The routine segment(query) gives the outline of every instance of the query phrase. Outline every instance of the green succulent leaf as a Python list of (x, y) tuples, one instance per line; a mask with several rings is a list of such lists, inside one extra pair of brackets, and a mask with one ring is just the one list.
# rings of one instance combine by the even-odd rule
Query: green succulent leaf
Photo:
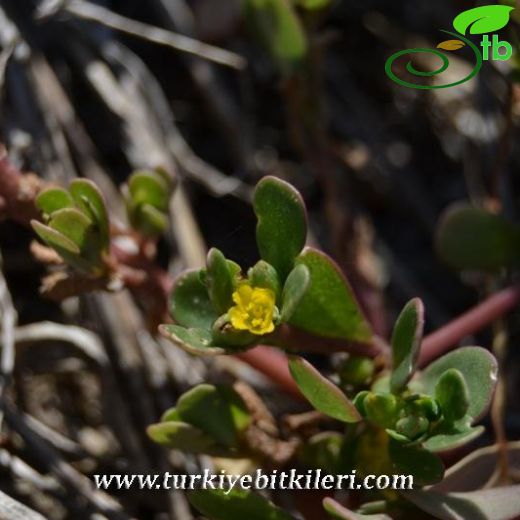
[(235, 262), (231, 260), (227, 259), (228, 267), (234, 281), (236, 282), (236, 279), (240, 276), (241, 270), (241, 269), (240, 265)]
[(274, 267), (263, 260), (259, 260), (248, 272), (248, 277), (251, 284), (254, 287), (266, 288), (272, 290), (276, 296), (277, 303), (280, 299), (282, 290), (280, 280), (277, 272)]
[(323, 506), (326, 512), (335, 520), (391, 520), (391, 517), (385, 514), (370, 514), (366, 515), (357, 513), (349, 510), (330, 497), (328, 497), (323, 500)]
[(393, 394), (377, 393), (369, 393), (363, 399), (362, 404), (366, 417), (379, 426), (386, 428), (392, 428), (397, 418), (398, 408), (397, 398)]
[(213, 247), (208, 253), (207, 258), (206, 283), (208, 290), (209, 296), (214, 308), (218, 314), (224, 314), (233, 304), (232, 295), (234, 288), (234, 283), (233, 276), (228, 263), (221, 251)]
[(281, 282), (284, 282), (287, 276), (293, 268), (295, 259), (304, 247), (307, 233), (307, 223), (305, 205), (298, 191), (289, 184), (275, 177), (266, 176), (257, 184), (254, 194), (254, 208), (258, 221), (256, 233), (257, 242), (261, 258), (273, 266), (278, 273)]
[(149, 204), (142, 204), (136, 211), (136, 217), (134, 221), (136, 224), (136, 228), (142, 233), (148, 236), (154, 236), (159, 235), (167, 229), (168, 225), (168, 215), (157, 209), (153, 206)]
[(102, 194), (96, 184), (87, 179), (76, 179), (71, 182), (69, 190), (72, 197), (77, 206), (88, 216), (98, 229), (100, 237), (100, 245), (103, 250), (107, 250), (109, 243), (109, 220), (105, 202)]
[(405, 435), (391, 428), (384, 429), (389, 436), (389, 437), (396, 441), (400, 443), (404, 443), (409, 444), (412, 440), (412, 439)]
[(454, 28), (461, 34), (466, 34), (468, 30), (470, 34), (484, 34), (498, 31), (507, 25), (509, 21), (510, 13), (515, 8), (503, 5), (486, 5), (467, 10), (461, 13), (454, 19), (453, 24)]
[(357, 394), (356, 395), (353, 400), (353, 403), (356, 408), (361, 415), (361, 416), (366, 417), (367, 413), (364, 405), (364, 401), (366, 397), (371, 393), (365, 389)]
[(296, 260), (296, 265), (304, 265), (309, 269), (311, 278), (310, 286), (299, 303), (289, 323), (299, 328), (321, 336), (337, 338), (364, 343), (369, 341), (372, 336), (372, 331), (362, 312), (350, 286), (338, 267), (327, 255), (308, 246)]
[(178, 422), (180, 421), (180, 417), (177, 411), (176, 407), (173, 407), (168, 409), (163, 413), (161, 417), (160, 422)]
[(304, 265), (302, 264), (295, 267), (288, 276), (283, 289), (282, 297), (281, 320), (284, 322), (288, 322), (295, 312), (299, 304), (304, 296), (310, 285), (310, 274), (309, 269)]
[(97, 233), (93, 223), (86, 215), (79, 210), (74, 208), (64, 208), (53, 213), (48, 223), (49, 226), (68, 238), (76, 244), (80, 250), (80, 258), (71, 257), (63, 258), (69, 263), (76, 268), (87, 271), (95, 271), (101, 264), (101, 252), (100, 235)]
[(482, 520), (509, 520), (520, 516), (520, 502), (518, 498), (520, 491), (520, 485), (513, 486), (500, 487), (467, 492), (453, 493), (441, 493), (434, 490), (416, 490), (407, 492), (402, 495), (422, 510), (436, 518), (443, 520), (463, 519)]
[(520, 265), (520, 229), (500, 216), (492, 214), (482, 209), (461, 204), (457, 204), (446, 211), (439, 223), (436, 238), (436, 247), (440, 258), (455, 269), (467, 269), (491, 271), (497, 271), (501, 269)]
[(209, 331), (218, 316), (209, 298), (207, 287), (201, 282), (199, 270), (190, 270), (183, 273), (176, 279), (171, 296), (170, 305), (170, 311), (172, 316), (176, 322), (184, 327), (201, 329)]
[(484, 432), (484, 426), (470, 427), (465, 425), (458, 427), (452, 424), (446, 423), (442, 423), (432, 431), (428, 439), (423, 443), (423, 447), (428, 450), (434, 452), (441, 452), (451, 450), (467, 444), (479, 436)]
[(53, 213), (49, 222), (49, 226), (65, 236), (75, 243), (82, 252), (84, 252), (91, 239), (92, 227), (92, 221), (76, 208), (64, 208)]
[(454, 368), (462, 373), (469, 392), (469, 407), (466, 415), (472, 420), (478, 420), (488, 409), (497, 380), (497, 363), (492, 354), (480, 347), (462, 347), (443, 356), (429, 365), (419, 376), (419, 381), (423, 386), (426, 393), (431, 396), (435, 396), (435, 388), (440, 377), (448, 370)]
[(332, 2), (332, 0), (296, 0), (296, 5), (308, 10), (319, 10), (329, 6)]
[(406, 408), (412, 413), (418, 414), (425, 417), (431, 421), (437, 421), (441, 415), (441, 411), (437, 402), (437, 401), (429, 396), (422, 394), (412, 394), (406, 398)]
[(411, 440), (415, 440), (424, 435), (428, 430), (430, 423), (427, 418), (419, 415), (408, 415), (398, 420), (395, 426), (395, 431)]
[(31, 225), (36, 234), (44, 241), (46, 245), (54, 249), (61, 257), (67, 263), (77, 269), (89, 272), (91, 267), (87, 261), (81, 258), (81, 252), (78, 245), (61, 233), (35, 220), (31, 220)]
[(392, 465), (392, 469), (396, 474), (412, 475), (414, 479), (414, 486), (422, 486), (436, 483), (442, 480), (444, 473), (444, 466), (439, 456), (419, 446), (405, 445), (390, 438), (389, 445), (389, 454)]
[(353, 404), (338, 387), (322, 375), (308, 362), (304, 359), (296, 356), (292, 356), (289, 361), (289, 368), (292, 375), (300, 390), (307, 399), (316, 409), (329, 416), (346, 423), (354, 423), (361, 421), (361, 416)]
[(177, 412), (182, 420), (200, 429), (212, 437), (220, 444), (230, 448), (237, 447), (239, 435), (249, 424), (250, 417), (245, 404), (235, 391), (226, 387), (218, 387), (207, 384), (202, 384), (193, 388), (181, 396), (177, 403)]
[(415, 298), (406, 304), (398, 318), (395, 325), (392, 336), (392, 357), (393, 367), (390, 382), (392, 392), (397, 393), (403, 390), (415, 371), (420, 349), (423, 332), (424, 322), (424, 308), (420, 298)]
[(500, 462), (502, 456), (506, 452), (511, 469), (520, 467), (520, 441), (509, 442), (504, 445), (495, 444), (472, 450), (469, 454), (450, 467), (446, 472), (443, 481), (435, 485), (432, 491), (447, 492), (462, 492), (471, 491), (484, 488), (496, 474), (496, 469)]
[(468, 411), (470, 398), (468, 387), (461, 372), (454, 367), (445, 371), (438, 380), (435, 387), (435, 397), (441, 408), (445, 421), (452, 423), (464, 417)]
[(157, 173), (152, 171), (139, 171), (132, 174), (128, 182), (129, 192), (131, 196), (133, 204), (137, 205), (148, 204), (163, 212), (168, 211), (169, 195), (169, 186), (163, 177)]
[(225, 349), (213, 344), (213, 340), (212, 333), (204, 329), (194, 328), (187, 328), (176, 325), (165, 324), (159, 326), (159, 332), (165, 337), (184, 350), (194, 355), (221, 355), (226, 353)]
[(49, 188), (39, 193), (35, 200), (35, 204), (38, 209), (47, 216), (49, 216), (54, 212), (61, 209), (74, 207), (74, 202), (70, 194), (65, 189), (56, 187), (57, 188)]
[(53, 248), (61, 255), (79, 257), (80, 253), (80, 249), (76, 243), (58, 231), (35, 220), (31, 221), (31, 225), (40, 238), (49, 246)]
[(188, 499), (192, 506), (210, 520), (295, 520), (292, 516), (276, 506), (261, 495), (256, 494), (244, 489), (233, 488), (232, 490), (212, 489), (190, 491), (187, 495)]
[(243, 0), (243, 11), (246, 23), (252, 33), (275, 61), (283, 73), (289, 73), (302, 65), (308, 50), (308, 42), (303, 28), (290, 2), (286, 0)]
[(169, 421), (151, 425), (147, 429), (148, 436), (156, 443), (175, 449), (190, 453), (209, 453), (217, 447), (217, 444), (213, 438), (199, 429), (187, 423), (176, 421)]

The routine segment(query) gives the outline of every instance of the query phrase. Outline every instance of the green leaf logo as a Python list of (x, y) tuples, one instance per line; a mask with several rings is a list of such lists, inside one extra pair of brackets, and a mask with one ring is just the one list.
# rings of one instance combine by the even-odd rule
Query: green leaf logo
[(475, 8), (462, 12), (454, 19), (453, 24), (454, 28), (461, 34), (466, 34), (468, 30), (470, 34), (483, 34), (497, 31), (506, 26), (509, 21), (510, 13), (514, 8), (509, 6), (501, 5), (488, 5)]

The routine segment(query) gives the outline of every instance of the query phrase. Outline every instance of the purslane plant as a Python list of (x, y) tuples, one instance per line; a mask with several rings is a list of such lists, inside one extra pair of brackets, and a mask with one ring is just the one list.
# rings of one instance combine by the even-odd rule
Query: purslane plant
[(109, 222), (105, 202), (97, 186), (91, 181), (84, 179), (77, 179), (71, 182), (68, 190), (58, 187), (49, 188), (41, 192), (36, 199), (36, 205), (43, 215), (44, 223), (35, 220), (31, 221), (31, 225), (40, 238), (50, 247), (56, 251), (65, 262), (75, 269), (94, 276), (103, 274), (106, 270), (109, 251)]
[[(307, 450), (302, 451), (305, 460), (315, 462), (320, 459), (323, 450), (329, 450), (331, 441), (345, 447), (337, 452), (337, 461), (328, 456), (328, 470), (354, 465), (360, 474), (370, 471), (376, 462), (380, 473), (401, 473), (413, 475), (417, 485), (432, 484), (442, 479), (444, 467), (437, 453), (453, 449), (471, 441), (483, 432), (483, 427), (472, 425), (487, 411), (497, 379), (497, 363), (489, 352), (479, 347), (464, 347), (445, 355), (418, 373), (416, 368), (423, 328), (423, 311), (421, 301), (415, 298), (405, 307), (395, 325), (392, 340), (392, 368), (387, 372), (381, 373), (351, 399), (337, 386), (322, 375), (303, 358), (291, 355), (289, 363), (290, 370), (302, 393), (315, 409), (332, 418), (347, 424), (356, 424), (354, 438), (351, 431), (339, 439), (337, 435), (308, 439)], [(177, 408), (168, 411), (159, 423), (150, 428), (149, 433), (154, 440), (172, 447), (190, 451), (212, 453), (216, 450), (229, 456), (243, 456), (247, 451), (242, 450), (248, 424), (246, 407), (232, 390), (223, 391), (207, 385), (202, 385), (191, 390), (180, 399)], [(222, 435), (212, 436), (213, 427), (224, 428), (222, 417), (229, 417), (228, 429), (233, 432), (234, 445), (221, 443)], [(351, 456), (341, 460), (349, 451), (357, 460), (352, 460)], [(205, 439), (204, 448), (198, 443), (201, 438)], [(233, 421), (233, 417), (240, 417), (239, 425)], [(363, 449), (366, 444), (371, 446), (370, 452)], [(192, 431), (192, 435), (185, 437), (185, 431)], [(310, 455), (311, 446), (315, 455)], [(238, 416), (236, 410), (243, 410)]]
[[(171, 298), (171, 311), (175, 324), (160, 325), (160, 332), (185, 350), (198, 354), (234, 354), (251, 348), (260, 343), (276, 346), (289, 352), (289, 369), (301, 393), (323, 417), (329, 417), (329, 430), (292, 431), (290, 440), (281, 435), (272, 418), (261, 419), (237, 386), (201, 384), (186, 392), (147, 432), (154, 441), (182, 451), (228, 458), (247, 458), (254, 464), (284, 465), (291, 461), (306, 468), (322, 468), (331, 473), (345, 473), (355, 468), (359, 474), (412, 474), (417, 488), (437, 483), (444, 477), (444, 466), (438, 454), (467, 444), (483, 432), (483, 427), (474, 425), (488, 408), (497, 378), (497, 363), (490, 353), (479, 347), (463, 347), (443, 356), (422, 370), (417, 370), (424, 320), (422, 303), (416, 298), (406, 305), (395, 324), (389, 353), (380, 348), (378, 361), (374, 364), (374, 337), (346, 279), (328, 255), (305, 246), (307, 231), (306, 211), (299, 193), (290, 185), (274, 177), (265, 177), (256, 187), (253, 206), (258, 219), (256, 235), (261, 260), (246, 271), (215, 249), (210, 250), (205, 269), (185, 272), (175, 282)], [(44, 190), (35, 200), (44, 222), (31, 222), (36, 232), (75, 272), (87, 277), (107, 277), (114, 268), (107, 210), (101, 193), (92, 182), (79, 178), (66, 190), (57, 187)], [(454, 236), (464, 234), (465, 226), (480, 228), (486, 251), (493, 236), (503, 237), (498, 245), (499, 257), (474, 266), (463, 259), (461, 266), (497, 268), (516, 262), (517, 233), (510, 225), (478, 210), (463, 208), (449, 214), (440, 229), (438, 244), (442, 254), (458, 260), (463, 252)], [(133, 173), (124, 191), (130, 224), (145, 241), (156, 241), (166, 224), (167, 206), (172, 187), (160, 171)], [(287, 520), (293, 516), (259, 496), (247, 490), (236, 490), (226, 495), (219, 491), (199, 490), (188, 495), (192, 505), (212, 520), (254, 517)], [(428, 490), (408, 494), (382, 494), (376, 503), (370, 493), (355, 514), (329, 498), (323, 505), (332, 518), (349, 519), (376, 511), (382, 519), (396, 511), (403, 517), (409, 511), (414, 519), (425, 511), (441, 519), (424, 495)], [(344, 346), (357, 345), (356, 353), (341, 362), (330, 379), (324, 376), (306, 360), (291, 353), (307, 349), (309, 341), (315, 341), (323, 353), (328, 353), (326, 340), (341, 341)], [(464, 497), (463, 506), (482, 510), (480, 495)], [(274, 456), (278, 445), (284, 455)]]
[[(98, 187), (89, 179), (76, 179), (71, 182), (68, 190), (60, 187), (48, 187), (36, 196), (35, 205), (41, 211), (44, 223), (33, 219), (31, 225), (40, 238), (61, 257), (64, 262), (74, 269), (92, 276), (100, 276), (106, 274), (112, 263), (109, 258), (110, 252), (110, 222), (105, 200)], [(166, 229), (168, 220), (168, 204), (174, 186), (172, 181), (162, 169), (134, 172), (122, 189), (126, 204), (128, 219), (133, 229), (144, 238), (155, 240)]]
[(160, 235), (166, 230), (168, 223), (168, 206), (171, 194), (174, 187), (171, 179), (164, 170), (158, 168), (154, 170), (142, 170), (134, 172), (130, 177), (128, 181), (122, 188), (127, 210), (128, 219), (133, 228), (145, 237), (153, 239)]
[[(412, 474), (416, 488), (442, 481), (445, 467), (439, 454), (470, 442), (483, 432), (483, 427), (474, 425), (488, 410), (497, 379), (497, 362), (488, 351), (479, 347), (464, 347), (450, 352), (418, 372), (417, 367), (423, 333), (424, 313), (422, 302), (415, 298), (405, 306), (396, 322), (391, 339), (391, 354), (380, 358), (388, 367), (378, 371), (369, 357), (351, 356), (338, 367), (337, 383), (324, 376), (305, 359), (294, 355), (289, 356), (290, 371), (301, 392), (317, 411), (337, 421), (336, 428), (300, 438), (299, 449), (294, 455), (299, 463), (310, 468), (322, 468), (330, 472), (348, 472), (355, 468), (359, 474)], [(371, 331), (346, 281), (325, 253), (304, 247), (306, 228), (305, 210), (299, 194), (290, 186), (276, 178), (266, 177), (257, 185), (253, 206), (258, 219), (257, 241), (262, 259), (244, 274), (239, 266), (214, 249), (209, 252), (206, 269), (184, 273), (177, 279), (172, 293), (171, 309), (176, 325), (161, 325), (160, 331), (181, 348), (196, 354), (228, 354), (247, 349), (259, 343), (275, 345), (284, 348), (283, 335), (276, 335), (281, 327), (296, 327), (320, 337), (332, 337), (369, 344)], [(195, 387), (181, 397), (176, 407), (166, 412), (160, 422), (150, 427), (148, 433), (158, 443), (189, 452), (232, 457), (248, 457), (259, 460), (251, 443), (254, 414), (232, 388), (204, 385)], [(243, 491), (226, 496), (200, 490), (191, 497), (194, 505), (211, 519), (233, 518), (237, 507), (241, 515), (253, 514), (257, 499)], [(394, 494), (390, 497), (383, 495), (378, 507), (381, 513), (408, 499)], [(273, 518), (289, 518), (285, 512), (267, 502), (262, 505), (270, 510)], [(329, 501), (326, 508), (334, 518), (342, 518), (340, 507)]]
[(171, 314), (176, 324), (164, 324), (159, 328), (162, 334), (189, 352), (201, 354), (214, 354), (231, 353), (248, 349), (260, 343), (287, 348), (287, 329), (293, 327), (317, 336), (360, 343), (371, 343), (372, 333), (348, 283), (334, 262), (323, 252), (305, 246), (307, 231), (306, 209), (300, 195), (292, 186), (274, 177), (265, 177), (257, 185), (254, 195), (254, 209), (258, 220), (256, 237), (261, 260), (246, 271), (215, 248), (209, 251), (205, 269), (185, 272), (176, 279), (171, 298)]

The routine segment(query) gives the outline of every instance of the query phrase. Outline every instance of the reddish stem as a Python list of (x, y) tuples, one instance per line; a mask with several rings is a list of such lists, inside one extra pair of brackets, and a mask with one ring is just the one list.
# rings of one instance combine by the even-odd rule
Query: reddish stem
[(289, 371), (286, 354), (266, 346), (261, 345), (235, 356), (245, 362), (266, 376), (290, 394), (300, 399), (304, 399), (292, 377)]
[(316, 335), (286, 324), (281, 324), (269, 339), (268, 343), (289, 350), (297, 352), (300, 351), (323, 354), (323, 353), (346, 352), (356, 355), (362, 356), (375, 357), (388, 353), (388, 347), (384, 340), (375, 335), (366, 343), (356, 342)]
[(492, 295), (482, 302), (447, 324), (423, 339), (419, 361), (419, 366), (423, 366), (427, 364), (449, 350), (466, 336), (473, 334), (492, 323), (516, 307), (520, 301), (520, 286), (513, 286), (502, 290)]

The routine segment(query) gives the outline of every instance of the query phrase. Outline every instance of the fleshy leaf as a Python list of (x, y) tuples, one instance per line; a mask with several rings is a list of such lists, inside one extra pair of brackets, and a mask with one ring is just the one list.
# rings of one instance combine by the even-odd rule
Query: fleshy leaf
[(444, 466), (439, 456), (418, 446), (408, 445), (402, 444), (390, 438), (389, 447), (389, 453), (392, 464), (392, 469), (396, 474), (412, 475), (414, 480), (413, 483), (414, 487), (432, 484), (442, 480), (444, 473)]
[(31, 224), (34, 230), (43, 241), (49, 246), (55, 249), (60, 254), (64, 253), (68, 255), (80, 256), (80, 250), (78, 245), (61, 233), (35, 220), (32, 220)]
[(225, 349), (212, 344), (212, 336), (211, 332), (204, 329), (192, 328), (187, 329), (181, 326), (175, 325), (159, 325), (159, 332), (165, 337), (187, 352), (194, 355), (221, 355), (226, 353)]
[(167, 214), (162, 212), (149, 204), (142, 204), (136, 212), (138, 216), (137, 219), (139, 221), (137, 227), (141, 233), (148, 235), (159, 235), (167, 229), (168, 225), (168, 218)]
[(254, 195), (254, 208), (258, 221), (256, 233), (257, 242), (261, 258), (273, 266), (277, 271), (282, 283), (293, 268), (295, 259), (302, 250), (305, 244), (307, 231), (307, 223), (305, 205), (298, 191), (289, 184), (277, 178), (269, 176), (264, 178), (257, 184)]
[(437, 382), (443, 373), (450, 368), (458, 369), (463, 375), (469, 391), (469, 406), (467, 415), (473, 420), (477, 420), (487, 411), (497, 380), (497, 363), (492, 354), (480, 347), (462, 347), (447, 354), (432, 363), (420, 374), (419, 379), (428, 395), (434, 396)]
[(392, 359), (393, 367), (390, 382), (392, 392), (396, 393), (401, 391), (405, 386), (414, 373), (420, 349), (420, 344), (422, 339), (424, 324), (424, 308), (420, 299), (414, 298), (404, 307), (395, 324), (392, 336)]
[(190, 491), (187, 494), (188, 499), (192, 506), (210, 520), (294, 520), (294, 518), (283, 510), (279, 508), (262, 496), (244, 489), (237, 489), (236, 487), (231, 490), (211, 489)]
[(368, 342), (372, 336), (371, 329), (362, 312), (350, 286), (336, 264), (325, 254), (312, 248), (307, 247), (296, 260), (297, 265), (304, 265), (308, 267), (311, 277), (311, 284), (299, 304), (289, 323), (304, 330), (319, 335), (361, 342)]
[(417, 440), (427, 433), (430, 423), (427, 418), (417, 414), (410, 414), (398, 420), (395, 425), (395, 432), (413, 441)]
[(356, 513), (346, 508), (333, 499), (328, 497), (323, 500), (323, 506), (326, 512), (335, 520), (392, 520), (388, 515), (383, 514), (365, 515)]
[(464, 42), (460, 40), (447, 40), (438, 44), (437, 47), (438, 48), (445, 50), (452, 51), (460, 49), (465, 46)]
[(103, 250), (108, 249), (109, 239), (109, 221), (105, 202), (103, 196), (95, 183), (87, 179), (76, 179), (71, 182), (69, 189), (73, 199), (78, 207), (86, 213), (95, 224), (99, 231), (101, 240), (100, 245)]
[(292, 356), (289, 362), (289, 368), (292, 375), (300, 390), (307, 399), (316, 409), (329, 416), (346, 423), (354, 423), (361, 421), (361, 416), (353, 404), (338, 387), (322, 375), (308, 362), (304, 359), (299, 357)]
[(290, 2), (285, 0), (244, 0), (243, 4), (244, 16), (247, 24), (251, 31), (276, 62), (283, 73), (288, 73), (301, 66), (307, 53), (308, 43), (304, 30)]
[(269, 264), (263, 260), (259, 260), (248, 272), (248, 277), (250, 282), (253, 287), (267, 288), (271, 290), (275, 293), (277, 302), (279, 302), (281, 294), (281, 284), (276, 270)]
[(452, 466), (447, 470), (443, 481), (435, 485), (432, 489), (439, 492), (464, 492), (473, 491), (485, 487), (495, 473), (503, 449), (507, 450), (507, 454), (510, 470), (517, 471), (520, 467), (520, 441), (506, 443), (506, 446), (501, 446), (497, 444), (475, 450)]
[(436, 247), (439, 255), (447, 264), (457, 269), (469, 269), (495, 271), (520, 264), (520, 229), (500, 216), (492, 214), (482, 209), (476, 208), (461, 204), (457, 204), (446, 211), (439, 223), (436, 238)]
[(430, 437), (423, 443), (423, 447), (428, 450), (434, 452), (441, 452), (450, 450), (466, 444), (476, 438), (484, 432), (484, 427), (480, 426), (474, 427), (464, 427), (458, 428), (452, 424), (442, 423), (441, 425), (431, 432)]
[(310, 274), (309, 269), (303, 264), (297, 266), (292, 270), (287, 279), (283, 288), (282, 299), (281, 319), (284, 323), (290, 320), (310, 285)]
[(441, 493), (431, 490), (425, 491), (419, 490), (406, 492), (402, 495), (422, 510), (441, 520), (456, 520), (460, 519), (483, 520), (510, 520), (520, 515), (520, 502), (518, 498), (520, 491), (520, 484), (515, 486), (501, 487), (461, 493)]
[(181, 274), (175, 281), (171, 296), (170, 305), (170, 311), (172, 316), (177, 323), (185, 327), (203, 329), (209, 331), (218, 316), (209, 298), (206, 286), (201, 282), (198, 270), (190, 270)]
[(463, 418), (466, 414), (469, 407), (469, 391), (467, 385), (461, 372), (454, 367), (445, 371), (438, 380), (435, 387), (435, 398), (442, 410), (445, 421), (452, 423)]
[(507, 25), (509, 21), (510, 13), (514, 8), (509, 6), (501, 5), (486, 5), (467, 10), (461, 13), (454, 19), (453, 24), (455, 30), (462, 34), (466, 34), (469, 28), (469, 34), (484, 34), (498, 31)]
[(74, 202), (69, 192), (62, 188), (57, 187), (55, 188), (49, 188), (39, 193), (35, 200), (35, 204), (38, 209), (48, 216), (49, 216), (54, 212), (61, 209), (74, 207)]
[(31, 221), (31, 225), (40, 238), (50, 247), (54, 249), (61, 257), (66, 262), (73, 267), (79, 270), (90, 272), (93, 266), (86, 260), (81, 257), (81, 252), (78, 245), (61, 233), (37, 221)]
[(296, 0), (296, 4), (301, 7), (308, 10), (316, 10), (323, 9), (331, 4), (332, 0)]
[(74, 208), (64, 208), (53, 213), (48, 225), (68, 238), (76, 244), (83, 253), (84, 250), (89, 242), (92, 231), (92, 221), (80, 211)]
[(133, 203), (137, 205), (142, 204), (149, 204), (157, 209), (165, 212), (168, 208), (169, 196), (169, 188), (163, 177), (157, 173), (149, 171), (138, 171), (131, 176), (128, 182), (129, 190)]
[(201, 384), (191, 389), (180, 397), (177, 403), (177, 412), (182, 420), (200, 429), (211, 436), (220, 444), (230, 448), (237, 446), (239, 433), (249, 424), (249, 415), (243, 400), (233, 390), (206, 384)]
[(176, 407), (174, 407), (167, 409), (162, 415), (160, 421), (163, 422), (172, 422), (170, 421), (178, 422), (180, 421), (180, 417), (177, 411)]
[(218, 249), (212, 247), (207, 256), (207, 272), (206, 283), (208, 287), (209, 296), (215, 310), (220, 314), (226, 313), (233, 304), (232, 298), (233, 288), (233, 280), (229, 265), (224, 256)]
[(187, 423), (176, 421), (169, 421), (151, 425), (147, 429), (148, 436), (156, 443), (186, 452), (193, 453), (208, 453), (218, 445), (212, 437), (201, 430)]

